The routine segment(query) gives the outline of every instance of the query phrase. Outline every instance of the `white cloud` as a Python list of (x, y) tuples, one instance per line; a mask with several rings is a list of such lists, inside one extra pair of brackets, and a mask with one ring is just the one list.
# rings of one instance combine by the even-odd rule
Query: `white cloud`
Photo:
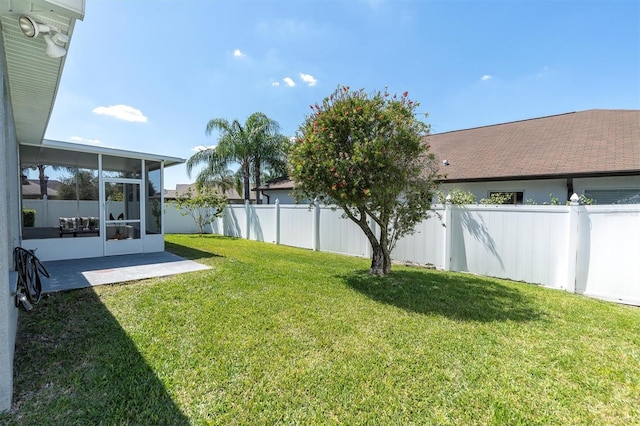
[(216, 145), (212, 145), (206, 146), (202, 145), (198, 145), (194, 147), (191, 150), (195, 152), (198, 152), (210, 149), (214, 149)]
[(235, 49), (233, 53), (234, 57), (244, 57), (247, 55), (244, 53), (239, 49)]
[(283, 80), (286, 85), (290, 87), (294, 87), (296, 85), (294, 81), (289, 77), (285, 77)]
[(118, 104), (120, 105), (105, 106), (101, 106), (94, 108), (92, 112), (99, 115), (104, 115), (112, 117), (121, 120), (132, 122), (138, 122), (145, 123), (148, 119), (140, 110), (130, 106), (126, 105)]
[(493, 78), (491, 77), (493, 76), (486, 74), (481, 77), (482, 82), (483, 81), (487, 81)]
[(312, 75), (303, 73), (300, 73), (299, 75), (301, 80), (309, 86), (312, 87), (316, 85), (317, 81)]
[(276, 82), (272, 82), (271, 85), (275, 87), (279, 86), (280, 84), (279, 82), (275, 81)]
[(100, 140), (94, 139), (83, 138), (78, 136), (73, 136), (69, 138), (71, 141), (89, 145), (102, 145), (102, 143)]

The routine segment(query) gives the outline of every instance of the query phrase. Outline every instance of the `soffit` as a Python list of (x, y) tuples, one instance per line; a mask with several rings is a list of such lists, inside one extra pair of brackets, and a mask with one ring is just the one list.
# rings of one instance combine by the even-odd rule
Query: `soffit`
[[(76, 18), (81, 18), (84, 7), (84, 1), (68, 1), (75, 6), (75, 11), (44, 1), (2, 0), (0, 4), (0, 24), (2, 31), (7, 68), (10, 94), (18, 142), (37, 144), (42, 142), (50, 117), (60, 80), (65, 58), (50, 58), (45, 53), (46, 44), (42, 36), (31, 38), (24, 36), (18, 24), (18, 18), (24, 14), (41, 23), (55, 26), (64, 34), (71, 36)], [(69, 48), (69, 43), (64, 47)]]

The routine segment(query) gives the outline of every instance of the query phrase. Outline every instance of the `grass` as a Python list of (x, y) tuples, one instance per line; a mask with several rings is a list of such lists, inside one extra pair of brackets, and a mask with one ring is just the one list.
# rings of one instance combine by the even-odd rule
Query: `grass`
[(14, 409), (0, 418), (1, 424), (438, 424), (640, 424), (640, 310), (526, 284), (399, 266), (386, 278), (366, 275), (367, 260), (214, 236), (171, 236), (166, 237), (168, 250), (211, 266), (212, 270), (50, 295), (31, 312), (21, 314), (17, 346)]

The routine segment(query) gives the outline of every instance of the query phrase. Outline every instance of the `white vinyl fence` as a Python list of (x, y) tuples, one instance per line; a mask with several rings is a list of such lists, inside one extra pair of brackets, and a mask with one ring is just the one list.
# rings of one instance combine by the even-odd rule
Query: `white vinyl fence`
[[(393, 260), (423, 265), (431, 264), (439, 269), (461, 271), (537, 284), (624, 303), (640, 305), (640, 205), (580, 206), (512, 206), (480, 205), (458, 206), (435, 206), (432, 217), (418, 225), (415, 233), (400, 240), (392, 254)], [(215, 220), (210, 229), (213, 233), (310, 249), (366, 257), (370, 256), (370, 246), (362, 231), (351, 221), (342, 217), (341, 211), (326, 207), (299, 205), (231, 205), (226, 208), (223, 217)], [(165, 233), (197, 233), (194, 222), (168, 207), (165, 216)]]

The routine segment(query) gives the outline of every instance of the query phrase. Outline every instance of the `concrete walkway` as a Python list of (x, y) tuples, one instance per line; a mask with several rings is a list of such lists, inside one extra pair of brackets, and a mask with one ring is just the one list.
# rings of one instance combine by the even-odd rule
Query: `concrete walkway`
[(104, 284), (108, 284), (157, 277), (173, 275), (181, 273), (210, 269), (210, 267), (178, 256), (168, 252), (159, 252), (157, 253), (148, 253), (69, 260), (43, 262), (51, 277), (48, 279), (43, 277), (42, 292), (47, 293), (87, 287)]

